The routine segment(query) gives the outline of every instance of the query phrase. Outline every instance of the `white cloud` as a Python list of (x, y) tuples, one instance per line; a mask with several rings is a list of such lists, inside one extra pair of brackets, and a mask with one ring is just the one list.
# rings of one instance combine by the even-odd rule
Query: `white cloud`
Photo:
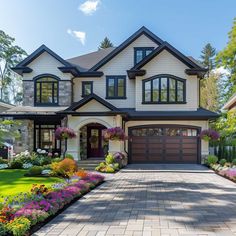
[(77, 31), (69, 29), (68, 28), (67, 33), (78, 39), (82, 44), (83, 45), (85, 45), (86, 36), (86, 32), (81, 31)]
[(91, 15), (98, 9), (98, 5), (102, 2), (99, 0), (88, 0), (86, 1), (82, 4), (79, 6), (79, 10), (80, 10), (86, 15)]

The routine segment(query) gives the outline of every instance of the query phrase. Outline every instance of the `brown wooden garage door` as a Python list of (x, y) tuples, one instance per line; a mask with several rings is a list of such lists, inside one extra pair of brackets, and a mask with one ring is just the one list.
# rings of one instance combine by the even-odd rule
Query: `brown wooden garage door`
[(198, 163), (199, 147), (199, 140), (198, 135), (199, 131), (197, 128), (185, 127), (168, 127), (160, 126), (162, 127), (152, 126), (144, 127), (140, 127), (130, 128), (130, 143), (129, 147), (130, 157), (130, 163), (140, 163), (138, 162), (147, 163)]

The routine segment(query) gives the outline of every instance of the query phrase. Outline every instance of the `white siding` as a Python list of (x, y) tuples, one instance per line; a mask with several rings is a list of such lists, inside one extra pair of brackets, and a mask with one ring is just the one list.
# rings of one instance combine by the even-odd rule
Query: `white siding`
[(82, 90), (81, 85), (81, 81), (89, 81), (93, 80), (94, 82), (93, 88), (93, 92), (99, 96), (105, 99), (106, 95), (106, 75), (126, 75), (126, 91), (127, 99), (120, 99), (116, 100), (112, 99), (107, 99), (107, 101), (117, 107), (130, 107), (135, 108), (135, 80), (130, 80), (127, 76), (127, 70), (133, 67), (134, 63), (134, 47), (157, 47), (158, 45), (144, 35), (142, 35), (121, 52), (112, 59), (102, 67), (98, 71), (103, 71), (104, 75), (100, 78), (76, 78), (74, 81), (74, 98), (76, 102), (81, 99)]
[(57, 68), (64, 65), (63, 64), (46, 52), (44, 52), (27, 66), (34, 70), (30, 73), (25, 73), (23, 77), (24, 80), (32, 80), (35, 76), (46, 73), (55, 75), (56, 76), (63, 80), (70, 80), (72, 76), (73, 75), (71, 75), (67, 73), (63, 73)]
[(80, 112), (106, 112), (111, 110), (109, 109), (108, 108), (104, 106), (100, 103), (94, 100), (92, 100), (86, 104), (75, 111)]
[[(196, 110), (198, 107), (198, 85), (199, 79), (195, 76), (189, 76), (184, 72), (188, 67), (183, 63), (167, 51), (165, 50), (154, 58), (141, 69), (146, 69), (146, 75), (141, 77), (136, 77), (136, 110), (143, 111), (151, 110), (152, 111), (161, 110), (159, 111), (172, 110)], [(142, 80), (159, 74), (170, 74), (181, 78), (186, 79), (186, 104), (142, 104)]]

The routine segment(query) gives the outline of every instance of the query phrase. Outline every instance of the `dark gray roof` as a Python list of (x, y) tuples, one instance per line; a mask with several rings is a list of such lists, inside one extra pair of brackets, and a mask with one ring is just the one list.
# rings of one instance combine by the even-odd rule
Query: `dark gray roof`
[(195, 111), (137, 111), (133, 108), (120, 108), (121, 111), (127, 112), (129, 118), (132, 119), (138, 119), (142, 120), (146, 119), (159, 120), (165, 119), (176, 120), (195, 120), (193, 119), (199, 120), (214, 119), (220, 116), (216, 113), (205, 109), (203, 108), (199, 108)]
[(66, 60), (68, 62), (72, 64), (77, 66), (80, 71), (86, 71), (93, 67), (96, 64), (101, 60), (104, 58), (111, 52), (116, 48), (114, 47), (109, 47), (111, 48), (102, 49), (83, 55), (76, 57), (71, 58)]

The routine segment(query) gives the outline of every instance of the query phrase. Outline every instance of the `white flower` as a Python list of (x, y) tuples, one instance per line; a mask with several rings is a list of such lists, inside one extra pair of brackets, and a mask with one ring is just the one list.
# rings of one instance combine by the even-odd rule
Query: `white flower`
[(47, 153), (46, 150), (41, 150), (41, 154), (46, 154)]
[(37, 153), (40, 153), (42, 150), (41, 149), (37, 149)]
[(0, 164), (0, 169), (4, 169), (8, 168), (8, 164)]
[(51, 173), (51, 170), (50, 169), (46, 169), (42, 171), (41, 174), (43, 175), (47, 175)]
[(24, 163), (23, 165), (23, 169), (28, 169), (32, 167), (33, 165), (30, 163)]

